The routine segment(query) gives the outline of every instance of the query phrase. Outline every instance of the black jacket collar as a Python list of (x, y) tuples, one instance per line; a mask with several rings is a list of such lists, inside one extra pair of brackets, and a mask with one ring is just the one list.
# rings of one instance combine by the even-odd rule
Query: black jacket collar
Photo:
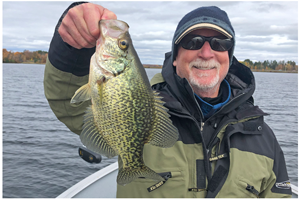
[[(255, 88), (255, 81), (254, 76), (250, 69), (244, 65), (238, 62), (234, 56), (233, 61), (228, 73), (226, 79), (229, 83), (231, 87), (231, 98), (229, 102), (222, 109), (222, 113), (225, 114), (231, 111), (239, 106), (243, 103), (250, 99), (253, 100), (252, 98)], [(202, 121), (202, 113), (198, 104), (196, 101), (193, 91), (188, 81), (184, 78), (179, 77), (176, 73), (176, 70), (171, 60), (171, 52), (165, 53), (165, 59), (164, 64), (162, 70), (162, 75), (166, 83), (169, 90), (175, 99), (176, 99), (180, 102), (182, 106), (190, 112), (198, 121)]]

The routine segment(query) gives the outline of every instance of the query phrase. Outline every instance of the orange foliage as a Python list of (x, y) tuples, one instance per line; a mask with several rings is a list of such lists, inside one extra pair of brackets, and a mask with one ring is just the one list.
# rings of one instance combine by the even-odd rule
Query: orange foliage
[(253, 63), (251, 60), (247, 59), (243, 61), (238, 61), (251, 69), (253, 69), (256, 71), (290, 71), (297, 72), (298, 70), (298, 66), (294, 61), (290, 61), (284, 62), (286, 61), (279, 61), (278, 64), (276, 60), (272, 61), (257, 62)]
[(42, 50), (31, 52), (29, 50), (25, 50), (22, 52), (17, 52), (7, 51), (7, 49), (3, 49), (3, 63), (22, 63), (26, 62), (35, 63), (42, 63), (40, 64), (46, 63), (46, 61), (48, 54), (46, 51), (40, 51)]

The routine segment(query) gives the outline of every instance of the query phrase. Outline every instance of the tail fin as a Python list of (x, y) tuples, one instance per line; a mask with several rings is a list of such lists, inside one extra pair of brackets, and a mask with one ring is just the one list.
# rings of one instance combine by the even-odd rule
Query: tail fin
[(165, 179), (159, 175), (154, 171), (148, 167), (144, 165), (143, 166), (135, 169), (131, 168), (120, 168), (119, 171), (117, 178), (117, 183), (124, 186), (125, 185), (131, 182), (139, 177), (143, 177), (159, 181), (164, 181)]

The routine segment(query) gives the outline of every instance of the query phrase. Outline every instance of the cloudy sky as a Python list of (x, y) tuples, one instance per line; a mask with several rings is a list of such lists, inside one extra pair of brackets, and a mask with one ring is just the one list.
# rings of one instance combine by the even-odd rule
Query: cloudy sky
[[(198, 7), (215, 5), (226, 11), (235, 30), (237, 43), (234, 53), (238, 60), (250, 59), (253, 61), (276, 60), (291, 60), (298, 63), (298, 1), (220, 1), (123, 1), (93, 1), (93, 3), (99, 4), (114, 12), (120, 20), (126, 21), (130, 27), (130, 33), (137, 52), (143, 64), (162, 64), (164, 59), (164, 53), (170, 51), (172, 38), (178, 22), (188, 12)], [(15, 52), (18, 51), (22, 52), (26, 49), (31, 51), (40, 50), (48, 51), (49, 45), (57, 22), (59, 18), (64, 11), (72, 2), (68, 1), (3, 1), (3, 37), (2, 47)]]

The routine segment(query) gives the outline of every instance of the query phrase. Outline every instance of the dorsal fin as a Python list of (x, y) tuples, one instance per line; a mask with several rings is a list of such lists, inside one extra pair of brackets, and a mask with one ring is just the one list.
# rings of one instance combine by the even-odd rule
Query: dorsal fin
[(155, 91), (152, 92), (154, 92), (155, 104), (155, 113), (157, 114), (153, 114), (157, 117), (154, 119), (154, 123), (150, 137), (148, 143), (153, 145), (156, 146), (165, 148), (172, 147), (178, 139), (178, 132), (177, 128), (173, 125), (171, 120), (169, 117), (171, 116), (167, 113), (168, 109), (162, 105), (165, 103), (160, 99), (163, 98), (157, 95), (159, 94)]

